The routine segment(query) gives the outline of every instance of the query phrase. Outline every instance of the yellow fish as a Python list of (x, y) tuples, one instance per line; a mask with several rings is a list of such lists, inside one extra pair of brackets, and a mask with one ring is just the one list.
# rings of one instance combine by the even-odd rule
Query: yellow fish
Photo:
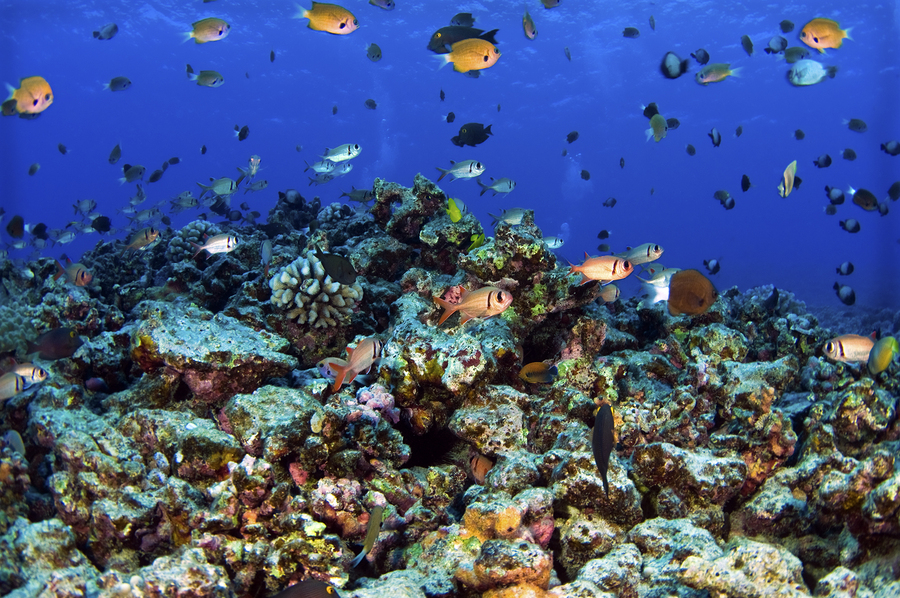
[(53, 103), (53, 92), (46, 80), (39, 76), (25, 78), (20, 80), (18, 90), (7, 84), (7, 88), (10, 93), (9, 97), (3, 104), (3, 115), (24, 114), (39, 114)]
[(852, 40), (850, 36), (851, 28), (845, 30), (841, 30), (838, 23), (830, 19), (824, 18), (815, 18), (805, 25), (800, 32), (800, 39), (807, 45), (818, 50), (821, 54), (828, 48), (836, 49), (841, 47), (844, 38)]
[(194, 37), (195, 43), (199, 44), (221, 40), (228, 36), (231, 27), (228, 23), (221, 19), (215, 18), (208, 18), (192, 23), (193, 31), (185, 33), (185, 42)]
[(796, 160), (795, 160), (787, 166), (783, 174), (783, 178), (778, 187), (778, 190), (781, 197), (785, 198), (789, 196), (793, 188), (796, 174), (797, 164)]
[(668, 128), (666, 120), (661, 114), (657, 113), (651, 117), (650, 122), (651, 127), (646, 130), (646, 136), (648, 142), (651, 137), (657, 142), (666, 137)]
[(312, 2), (312, 9), (306, 10), (297, 4), (298, 12), (293, 18), (309, 18), (308, 28), (317, 31), (322, 31), (337, 35), (344, 35), (354, 32), (359, 26), (358, 20), (350, 11), (338, 5), (326, 3)]
[(551, 384), (558, 374), (558, 368), (555, 366), (549, 366), (542, 362), (532, 362), (522, 367), (519, 373), (519, 378), (528, 383)]
[(870, 351), (867, 363), (868, 370), (873, 376), (878, 374), (887, 369), (894, 359), (897, 354), (900, 353), (900, 347), (896, 338), (892, 337), (884, 337), (876, 342)]
[(536, 38), (537, 32), (535, 24), (531, 16), (526, 8), (523, 18), (523, 24), (524, 34), (528, 39), (533, 40)]
[(722, 81), (729, 76), (739, 76), (740, 68), (731, 69), (730, 63), (714, 63), (704, 66), (695, 76), (695, 80), (702, 85), (708, 85), (709, 83)]
[(482, 233), (471, 235), (471, 243), (466, 252), (470, 252), (475, 249), (484, 245), (486, 241), (486, 236)]
[(443, 61), (442, 66), (452, 62), (455, 71), (463, 73), (489, 68), (495, 64), (501, 55), (495, 46), (486, 40), (475, 38), (470, 38), (458, 42), (452, 45), (450, 53), (438, 55), (437, 58)]
[(468, 210), (464, 203), (458, 199), (452, 198), (448, 198), (448, 204), (446, 211), (453, 223), (459, 222), (468, 212)]

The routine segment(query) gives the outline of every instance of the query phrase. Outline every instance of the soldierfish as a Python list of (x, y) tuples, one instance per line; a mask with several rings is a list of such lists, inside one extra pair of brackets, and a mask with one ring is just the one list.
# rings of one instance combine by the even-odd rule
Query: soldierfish
[(833, 360), (848, 363), (860, 363), (867, 362), (869, 358), (870, 352), (875, 343), (874, 338), (868, 336), (864, 336), (852, 334), (846, 334), (829, 340), (823, 348), (824, 355)]
[(89, 284), (93, 277), (84, 265), (79, 263), (74, 263), (64, 255), (62, 256), (68, 264), (64, 267), (61, 262), (57, 261), (58, 270), (52, 279), (56, 280), (65, 275), (68, 282), (80, 286), (85, 286)]
[(617, 256), (625, 259), (635, 266), (655, 261), (661, 256), (664, 250), (659, 244), (646, 243), (636, 247), (628, 248), (627, 251), (615, 254)]
[(218, 253), (229, 253), (235, 248), (238, 242), (236, 236), (223, 233), (209, 238), (203, 246), (193, 243), (192, 244), (196, 251), (192, 257), (192, 260), (203, 251), (207, 251), (210, 255)]
[(633, 266), (629, 261), (616, 256), (609, 256), (591, 257), (585, 252), (585, 261), (581, 266), (577, 266), (570, 264), (570, 274), (580, 273), (582, 277), (581, 285), (593, 280), (606, 281), (619, 280), (625, 278), (633, 272)]
[(438, 325), (442, 324), (449, 316), (458, 311), (462, 314), (460, 323), (463, 324), (473, 318), (484, 318), (499, 314), (511, 305), (513, 298), (511, 293), (492, 286), (487, 286), (473, 291), (462, 290), (459, 302), (451, 303), (439, 297), (433, 297), (434, 302), (445, 310), (438, 321)]
[(346, 347), (349, 359), (345, 365), (335, 360), (329, 364), (329, 370), (335, 374), (335, 381), (333, 387), (333, 391), (337, 392), (345, 382), (350, 384), (361, 372), (367, 372), (379, 358), (384, 344), (375, 336), (362, 339), (355, 348)]

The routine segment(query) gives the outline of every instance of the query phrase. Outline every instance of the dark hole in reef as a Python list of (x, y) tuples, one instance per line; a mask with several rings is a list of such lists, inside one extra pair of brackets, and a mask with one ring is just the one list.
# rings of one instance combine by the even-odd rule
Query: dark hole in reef
[(645, 521), (658, 517), (657, 499), (660, 489), (657, 485), (649, 489), (649, 491), (644, 493), (641, 503), (641, 507)]
[(447, 428), (431, 431), (422, 435), (416, 435), (406, 426), (399, 426), (398, 428), (402, 434), (404, 443), (410, 447), (410, 457), (405, 466), (407, 468), (416, 466), (427, 467), (445, 464), (451, 462), (450, 454), (459, 442), (456, 436)]
[[(551, 536), (547, 549), (552, 555), (560, 555), (562, 551), (560, 528), (556, 527)], [(559, 558), (553, 558), (553, 568), (562, 584), (572, 581), (561, 561)]]

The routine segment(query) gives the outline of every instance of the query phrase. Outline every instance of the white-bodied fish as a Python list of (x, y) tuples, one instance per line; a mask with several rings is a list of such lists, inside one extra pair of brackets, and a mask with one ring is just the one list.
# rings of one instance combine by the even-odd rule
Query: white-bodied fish
[(653, 262), (661, 256), (664, 250), (660, 245), (650, 243), (646, 243), (633, 248), (628, 247), (627, 251), (615, 254), (617, 257), (621, 257), (631, 262), (632, 266), (640, 265), (646, 263)]
[(544, 244), (550, 249), (556, 249), (561, 248), (564, 244), (564, 242), (561, 238), (553, 236), (548, 237), (544, 237), (543, 240)]
[(808, 59), (803, 59), (794, 63), (788, 73), (788, 79), (794, 86), (806, 86), (815, 84), (820, 82), (827, 78), (834, 78), (838, 68), (837, 66), (826, 67), (820, 63), (816, 61)]
[(526, 210), (521, 208), (513, 208), (506, 210), (502, 210), (500, 217), (489, 213), (488, 215), (493, 219), (492, 226), (497, 226), (501, 221), (512, 226), (520, 225), (525, 214)]
[(330, 160), (325, 159), (311, 164), (305, 162), (307, 166), (304, 171), (312, 170), (316, 173), (329, 173), (333, 171), (336, 167), (336, 163)]
[(344, 144), (331, 149), (326, 148), (324, 155), (320, 156), (323, 160), (329, 160), (336, 163), (352, 159), (358, 156), (361, 151), (361, 147), (357, 144)]
[(444, 169), (436, 167), (441, 173), (438, 181), (442, 180), (446, 175), (451, 174), (451, 181), (462, 178), (476, 178), (485, 172), (485, 167), (482, 163), (475, 160), (466, 160), (458, 163), (451, 160), (452, 167), (449, 169)]
[(504, 177), (496, 180), (491, 177), (489, 177), (492, 182), (492, 185), (486, 185), (480, 181), (480, 177), (476, 181), (481, 188), (480, 196), (485, 194), (489, 190), (493, 191), (493, 195), (495, 196), (499, 193), (509, 194), (516, 186), (516, 182), (510, 179)]
[(210, 255), (220, 253), (228, 253), (235, 249), (238, 242), (236, 236), (225, 233), (208, 238), (203, 246), (193, 243), (192, 244), (196, 250), (193, 259), (203, 251), (207, 251)]

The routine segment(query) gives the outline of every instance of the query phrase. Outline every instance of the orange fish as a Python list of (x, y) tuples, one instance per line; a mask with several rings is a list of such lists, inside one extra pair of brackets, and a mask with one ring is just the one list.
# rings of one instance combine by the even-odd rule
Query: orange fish
[(494, 464), (490, 459), (480, 454), (474, 454), (470, 460), (470, 471), (477, 484), (483, 485), (487, 474), (492, 468)]
[(69, 283), (79, 286), (85, 286), (89, 284), (93, 277), (84, 265), (79, 263), (73, 263), (66, 255), (61, 256), (66, 262), (67, 265), (64, 267), (61, 262), (57, 261), (58, 269), (53, 279), (56, 280), (65, 275)]
[(4, 109), (4, 114), (9, 115), (17, 113), (22, 114), (39, 114), (53, 103), (53, 93), (47, 81), (39, 76), (25, 78), (20, 80), (18, 90), (7, 84), (7, 88), (10, 94), (9, 98), (3, 103)]
[(450, 53), (437, 55), (443, 62), (441, 67), (451, 62), (454, 64), (454, 70), (462, 73), (489, 68), (495, 64), (500, 57), (500, 53), (494, 45), (487, 41), (479, 38), (470, 38), (458, 42), (452, 45)]
[(548, 384), (552, 383), (558, 372), (557, 366), (549, 366), (542, 362), (532, 362), (522, 367), (519, 373), (519, 378), (528, 383), (537, 383)]
[(570, 274), (579, 273), (583, 276), (579, 284), (583, 285), (591, 280), (608, 281), (623, 279), (632, 273), (633, 269), (633, 265), (629, 261), (617, 256), (602, 256), (592, 258), (585, 252), (585, 261), (581, 266), (577, 266), (570, 264)]
[(868, 361), (871, 350), (874, 346), (875, 342), (873, 337), (850, 334), (846, 334), (830, 340), (825, 345), (823, 349), (826, 356), (832, 360), (847, 363), (863, 363)]
[(850, 36), (851, 28), (845, 30), (841, 30), (838, 23), (830, 19), (824, 18), (815, 18), (805, 25), (800, 32), (800, 39), (807, 45), (818, 50), (823, 54), (827, 48), (837, 49), (841, 47), (844, 38), (852, 40)]
[(352, 13), (343, 7), (333, 4), (312, 2), (312, 8), (308, 10), (298, 6), (299, 11), (293, 18), (309, 18), (308, 28), (318, 31), (322, 31), (338, 35), (343, 35), (351, 33), (359, 27), (358, 21)]
[(375, 336), (362, 339), (355, 348), (347, 347), (348, 361), (342, 364), (335, 360), (328, 363), (328, 370), (336, 376), (332, 391), (337, 392), (345, 382), (350, 383), (361, 373), (367, 373), (380, 356), (384, 344)]
[(459, 302), (454, 304), (437, 297), (433, 297), (434, 302), (445, 310), (438, 321), (439, 326), (450, 316), (458, 310), (462, 315), (460, 324), (464, 324), (472, 318), (485, 318), (500, 314), (509, 307), (513, 300), (512, 294), (492, 286), (488, 286), (472, 291), (462, 290)]

